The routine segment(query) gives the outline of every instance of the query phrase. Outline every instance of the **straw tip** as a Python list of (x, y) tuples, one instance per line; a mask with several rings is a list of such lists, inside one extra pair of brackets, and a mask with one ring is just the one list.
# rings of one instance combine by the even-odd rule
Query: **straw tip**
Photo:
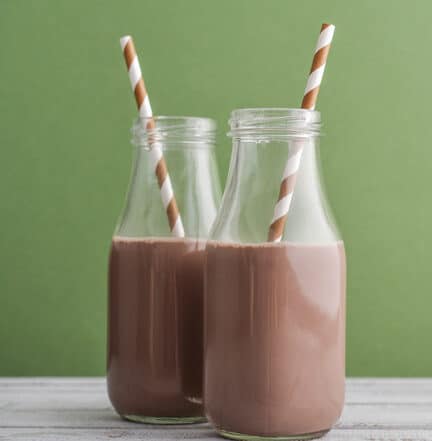
[(327, 29), (332, 32), (334, 32), (335, 28), (335, 25), (328, 23), (323, 23), (322, 26), (322, 30)]
[(120, 38), (120, 44), (123, 51), (128, 42), (131, 38), (131, 36), (129, 35), (127, 35)]

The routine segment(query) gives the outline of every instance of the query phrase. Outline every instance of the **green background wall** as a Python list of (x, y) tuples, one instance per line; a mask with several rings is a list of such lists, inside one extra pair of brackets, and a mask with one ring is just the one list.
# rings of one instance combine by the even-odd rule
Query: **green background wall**
[(225, 136), (229, 111), (238, 107), (299, 105), (321, 21), (336, 23), (336, 36), (318, 105), (324, 120), (323, 165), (329, 196), (346, 243), (349, 260), (347, 349), (347, 374), (357, 376), (432, 376), (432, 330), (431, 249), (432, 203), (430, 184), (432, 165), (430, 107), (432, 88), (430, 83), (432, 30), (430, 24), (432, 1), (358, 1), (192, 1), (0, 0), (0, 375), (103, 375), (105, 362), (106, 266), (110, 237), (123, 202), (130, 166), (129, 128), (136, 113), (119, 47), (119, 37), (127, 32), (134, 36), (156, 113), (212, 116), (219, 121), (218, 160), (224, 180), (230, 155), (230, 142)]

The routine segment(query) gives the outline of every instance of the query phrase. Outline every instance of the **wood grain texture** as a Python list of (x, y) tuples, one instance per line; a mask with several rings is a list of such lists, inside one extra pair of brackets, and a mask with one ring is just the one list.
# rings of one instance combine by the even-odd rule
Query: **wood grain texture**
[[(209, 440), (220, 440), (208, 424), (175, 427), (140, 425), (121, 420), (112, 409), (106, 394), (105, 380), (98, 378), (37, 378), (0, 378), (0, 440), (65, 440), (153, 440), (158, 441), (180, 439)], [(346, 405), (341, 420), (336, 426), (324, 439), (325, 441), (366, 440), (375, 441), (432, 440), (432, 379), (348, 379), (347, 384)]]

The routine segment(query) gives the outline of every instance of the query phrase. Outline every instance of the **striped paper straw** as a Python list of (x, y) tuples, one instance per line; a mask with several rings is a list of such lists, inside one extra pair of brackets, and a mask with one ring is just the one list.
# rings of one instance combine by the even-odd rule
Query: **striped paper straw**
[[(268, 242), (280, 242), (282, 237), (290, 206), (296, 181), (297, 173), (300, 165), (303, 149), (303, 142), (294, 143), (290, 153), (284, 171), (282, 179), (277, 203), (276, 203), (273, 216), (268, 234)], [(330, 24), (323, 24), (321, 30), (316, 47), (309, 76), (307, 82), (302, 102), (301, 108), (311, 110), (315, 108), (316, 103), (325, 68), (327, 59), (335, 28), (335, 26)]]
[[(176, 201), (173, 190), (167, 167), (160, 144), (155, 142), (151, 146), (149, 154), (152, 165), (157, 178), (163, 204), (167, 215), (170, 228), (172, 235), (176, 237), (184, 237), (185, 233), (180, 214)], [(120, 39), (121, 46), (127, 67), (131, 85), (139, 112), (140, 116), (148, 119), (146, 125), (146, 130), (151, 130), (155, 128), (155, 124), (148, 94), (145, 85), (133, 40), (131, 36), (125, 36)]]

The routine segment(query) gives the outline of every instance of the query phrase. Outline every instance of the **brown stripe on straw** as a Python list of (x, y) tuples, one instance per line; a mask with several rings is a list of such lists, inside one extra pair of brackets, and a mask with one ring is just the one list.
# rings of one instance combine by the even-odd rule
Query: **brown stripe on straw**
[(302, 102), (301, 108), (306, 109), (313, 109), (317, 100), (317, 97), (319, 93), (319, 87), (316, 87), (308, 92), (308, 93), (304, 95)]
[(279, 194), (278, 200), (280, 200), (291, 192), (293, 191), (295, 184), (296, 178), (296, 174), (293, 174), (284, 179), (281, 184)]
[(166, 209), (166, 211), (168, 218), (171, 231), (174, 227), (177, 221), (178, 213), (179, 212), (177, 204), (175, 198), (172, 198), (169, 203)]
[[(138, 109), (140, 109), (142, 104), (143, 103), (146, 96), (146, 92), (144, 84), (142, 77), (138, 82), (135, 88), (134, 93), (135, 96)], [(148, 128), (148, 123), (147, 126)]]
[(310, 72), (311, 73), (326, 63), (326, 60), (330, 49), (330, 45), (327, 45), (317, 51), (313, 59), (313, 60)]
[(268, 235), (268, 239), (269, 241), (273, 241), (277, 238), (281, 236), (284, 228), (285, 223), (285, 219), (284, 217), (280, 217), (280, 218), (273, 222), (270, 227)]
[(156, 167), (155, 174), (156, 174), (159, 186), (161, 187), (167, 175), (167, 167), (165, 162), (162, 157), (159, 161)]
[(135, 48), (132, 38), (129, 38), (129, 39), (124, 49), (124, 56), (126, 63), (128, 69), (129, 69), (136, 55), (136, 51)]

